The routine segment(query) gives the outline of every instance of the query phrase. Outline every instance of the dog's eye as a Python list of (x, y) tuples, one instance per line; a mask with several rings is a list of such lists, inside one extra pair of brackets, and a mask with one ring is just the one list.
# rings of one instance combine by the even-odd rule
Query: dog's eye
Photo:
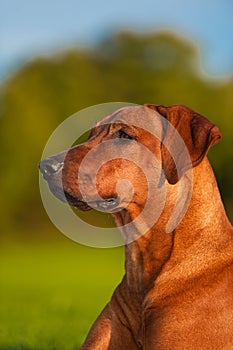
[(134, 140), (134, 137), (129, 135), (130, 134), (128, 134), (123, 130), (119, 130), (117, 133), (117, 137), (123, 139)]

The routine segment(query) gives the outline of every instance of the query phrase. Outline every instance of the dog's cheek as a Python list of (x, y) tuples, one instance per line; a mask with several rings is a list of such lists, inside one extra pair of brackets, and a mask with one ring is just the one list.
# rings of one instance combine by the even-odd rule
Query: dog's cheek
[(117, 196), (116, 189), (116, 185), (119, 179), (119, 176), (117, 168), (120, 166), (119, 162), (115, 161), (110, 161), (106, 163), (98, 170), (95, 180), (94, 178), (93, 180), (95, 181), (95, 185), (99, 195), (104, 198), (112, 197), (116, 197)]
[(148, 180), (146, 175), (142, 169), (138, 165), (131, 161), (123, 159), (115, 159), (104, 164), (99, 170), (96, 177), (96, 185), (98, 192), (101, 197), (117, 197), (118, 195), (123, 199), (128, 200), (132, 202), (140, 202), (141, 205), (143, 205), (147, 199), (148, 193)]

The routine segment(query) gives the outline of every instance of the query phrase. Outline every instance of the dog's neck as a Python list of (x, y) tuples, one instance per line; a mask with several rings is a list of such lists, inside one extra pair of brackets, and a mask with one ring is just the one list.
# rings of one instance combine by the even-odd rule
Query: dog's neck
[[(183, 219), (175, 229), (170, 233), (166, 232), (167, 225), (175, 204), (178, 192), (178, 185), (167, 185), (167, 200), (163, 211), (157, 223), (143, 235), (139, 237), (140, 228), (135, 227), (135, 231), (132, 234), (132, 226), (130, 232), (132, 242), (125, 245), (126, 262), (125, 260), (127, 282), (130, 289), (143, 297), (168, 265), (170, 270), (185, 261), (189, 254), (197, 254), (190, 259), (198, 260), (198, 250), (192, 251), (197, 241), (201, 241), (198, 244), (211, 253), (211, 247), (216, 246), (227, 240), (232, 229), (226, 216), (225, 212), (216, 183), (215, 177), (207, 159), (205, 159), (193, 172), (194, 176), (193, 191), (190, 203), (187, 211)], [(134, 218), (130, 213), (125, 211), (121, 216), (116, 217), (116, 222), (122, 226)], [(123, 236), (127, 236), (130, 233), (123, 229)], [(134, 207), (134, 216), (136, 211)], [(204, 178), (202, 174), (206, 174)], [(155, 201), (154, 207), (157, 205)], [(196, 267), (198, 269), (198, 262)], [(213, 248), (212, 254), (214, 254)]]

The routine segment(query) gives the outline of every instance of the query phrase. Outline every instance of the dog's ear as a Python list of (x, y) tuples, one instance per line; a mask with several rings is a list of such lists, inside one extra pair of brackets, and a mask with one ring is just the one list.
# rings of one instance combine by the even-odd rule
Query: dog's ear
[[(155, 105), (147, 104), (144, 106), (154, 110), (164, 117), (163, 122), (163, 137), (161, 145), (162, 164), (165, 175), (170, 184), (174, 184), (178, 182), (181, 177), (189, 168), (197, 166), (203, 159), (207, 153), (210, 147), (219, 141), (221, 137), (218, 127), (213, 124), (207, 119), (201, 115), (182, 105), (174, 105), (167, 107), (160, 105)], [(178, 142), (174, 132), (174, 128), (175, 128), (185, 143)], [(187, 157), (184, 156), (184, 145), (185, 145), (190, 157), (191, 161), (187, 162)]]

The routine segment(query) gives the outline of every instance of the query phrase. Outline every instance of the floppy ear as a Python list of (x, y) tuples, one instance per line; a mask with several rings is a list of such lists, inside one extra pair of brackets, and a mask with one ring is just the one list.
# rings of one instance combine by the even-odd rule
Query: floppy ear
[[(178, 182), (180, 177), (190, 168), (198, 165), (203, 159), (207, 153), (210, 147), (219, 141), (221, 137), (218, 127), (213, 124), (207, 119), (201, 115), (182, 105), (174, 105), (167, 107), (160, 105), (155, 105), (147, 104), (144, 106), (156, 111), (165, 118), (163, 121), (163, 141), (161, 145), (162, 164), (165, 175), (170, 184), (174, 184)], [(183, 147), (180, 142), (179, 145), (174, 133), (174, 127), (184, 141)], [(188, 151), (191, 161), (186, 162), (184, 154), (184, 143)]]

